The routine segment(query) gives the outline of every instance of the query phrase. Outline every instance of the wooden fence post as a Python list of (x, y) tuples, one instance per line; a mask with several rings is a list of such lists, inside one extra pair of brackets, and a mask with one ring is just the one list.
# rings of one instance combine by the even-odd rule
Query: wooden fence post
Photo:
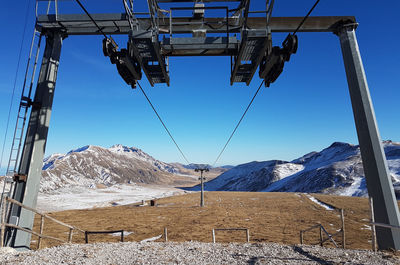
[(121, 242), (124, 242), (124, 230), (121, 230)]
[(215, 231), (216, 230), (212, 229), (212, 238), (214, 244), (215, 242)]
[(250, 238), (249, 229), (246, 229), (246, 235), (248, 244), (250, 242)]
[[(377, 250), (377, 245), (376, 232), (376, 228), (374, 224), (371, 224), (372, 240), (372, 249), (375, 253)], [(374, 213), (373, 202), (373, 198), (371, 197), (369, 197), (370, 214), (371, 218), (371, 223), (375, 223)]]
[(341, 211), (341, 215), (342, 231), (342, 248), (345, 249), (345, 243), (346, 245), (345, 238), (345, 230), (344, 215), (344, 209), (339, 210)]
[[(4, 243), (5, 229), (6, 217), (5, 219), (6, 211), (6, 198), (8, 197), (3, 197), (3, 202), (1, 206), (2, 209), (1, 214), (1, 223), (0, 240), (0, 247), (4, 247)], [(2, 196), (4, 196), (3, 194)]]
[(322, 225), (320, 225), (320, 245), (322, 248), (323, 244), (323, 238), (322, 229)]
[(302, 246), (303, 242), (303, 231), (300, 231), (300, 243)]
[(73, 232), (73, 228), (70, 228), (69, 232), (68, 243), (71, 243), (72, 241)]
[[(41, 235), (43, 234), (44, 226), (44, 216), (41, 216), (40, 230), (39, 234)], [(40, 249), (41, 245), (41, 240), (43, 239), (39, 236), (38, 240), (37, 249)]]
[(88, 234), (86, 230), (85, 233), (85, 243), (88, 244)]
[(165, 226), (164, 231), (164, 241), (167, 242), (168, 240), (167, 226), (166, 228)]

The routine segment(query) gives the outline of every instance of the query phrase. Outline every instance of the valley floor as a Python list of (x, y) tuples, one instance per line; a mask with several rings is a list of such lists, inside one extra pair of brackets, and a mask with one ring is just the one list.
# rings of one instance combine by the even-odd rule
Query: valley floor
[[(341, 229), (340, 212), (322, 203), (323, 202), (335, 207), (344, 209), (346, 233), (346, 248), (357, 249), (371, 249), (371, 232), (369, 224), (369, 206), (366, 198), (293, 193), (247, 192), (205, 192), (205, 207), (199, 207), (200, 195), (198, 192), (158, 199), (156, 206), (127, 205), (110, 207), (63, 211), (50, 213), (53, 218), (89, 231), (116, 230), (123, 229), (126, 233), (125, 241), (141, 241), (146, 239), (153, 238), (158, 242), (163, 241), (162, 237), (165, 226), (168, 230), (168, 240), (175, 242), (193, 241), (206, 242), (212, 242), (212, 228), (248, 228), (250, 232), (250, 243), (263, 243), (272, 242), (292, 245), (299, 244), (299, 232), (320, 222), (331, 235), (337, 232)], [(246, 242), (246, 233), (242, 231), (217, 231), (216, 242)], [(44, 234), (62, 238), (68, 238), (68, 230), (50, 221), (45, 221)], [(114, 235), (89, 235), (89, 242), (118, 242), (119, 237)], [(304, 234), (304, 244), (318, 244), (320, 230), (316, 229)], [(84, 234), (76, 232), (73, 236), (73, 243), (84, 243)], [(57, 242), (46, 239), (42, 241), (42, 247), (56, 246)], [(40, 218), (35, 218), (34, 231), (39, 231)], [(340, 234), (333, 237), (340, 247), (342, 239)], [(333, 247), (333, 244), (328, 241), (323, 246)], [(32, 249), (36, 244), (36, 238), (32, 239)]]
[(172, 187), (146, 184), (124, 184), (122, 185), (114, 185), (110, 187), (101, 186), (90, 188), (82, 186), (68, 187), (59, 189), (50, 193), (40, 193), (38, 197), (37, 209), (43, 212), (52, 212), (79, 209), (86, 209), (99, 207), (103, 207), (132, 204), (144, 200), (148, 200), (171, 196), (186, 193), (188, 193), (180, 189)]

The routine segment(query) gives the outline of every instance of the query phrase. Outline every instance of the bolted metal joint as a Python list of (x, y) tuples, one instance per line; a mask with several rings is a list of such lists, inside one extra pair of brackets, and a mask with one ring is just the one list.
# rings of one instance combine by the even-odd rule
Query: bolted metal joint
[(338, 35), (338, 36), (342, 33), (347, 31), (351, 31), (356, 30), (359, 24), (358, 23), (351, 20), (342, 20), (340, 21), (339, 21), (332, 26), (333, 30), (332, 32), (336, 35)]

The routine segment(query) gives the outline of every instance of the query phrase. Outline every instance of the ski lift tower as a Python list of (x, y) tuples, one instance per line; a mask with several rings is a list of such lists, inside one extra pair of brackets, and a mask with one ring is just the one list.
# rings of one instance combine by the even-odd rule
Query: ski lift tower
[[(116, 66), (119, 73), (126, 83), (135, 88), (137, 82), (145, 76), (152, 86), (162, 83), (168, 85), (172, 84), (169, 73), (169, 57), (180, 56), (228, 56), (231, 60), (230, 77), (226, 77), (231, 85), (240, 81), (249, 85), (257, 71), (260, 79), (264, 80), (267, 86), (276, 80), (283, 70), (284, 65), (297, 50), (297, 37), (290, 33), (281, 46), (272, 46), (272, 35), (277, 32), (294, 32), (304, 17), (272, 17), (273, 0), (265, 0), (265, 10), (250, 10), (250, 0), (147, 0), (149, 10), (144, 17), (137, 14), (132, 0), (123, 0), (125, 12), (116, 14), (63, 14), (58, 11), (57, 0), (41, 1), (36, 3), (54, 4), (54, 13), (38, 14), (36, 22), (34, 40), (40, 41), (33, 46), (39, 50), (41, 37), (47, 38), (37, 81), (34, 70), (29, 78), (25, 77), (27, 88), (22, 93), (16, 128), (7, 172), (14, 177), (12, 198), (32, 208), (36, 205), (55, 89), (63, 39), (73, 35), (128, 35), (127, 47), (118, 48), (110, 37), (106, 37), (103, 42), (103, 52)], [(358, 24), (353, 16), (326, 16), (322, 17), (309, 17), (297, 32), (328, 32), (336, 34), (340, 41), (362, 158), (369, 196), (373, 198), (375, 221), (399, 227), (399, 212), (378, 129), (355, 33)], [(380, 249), (400, 249), (400, 231), (393, 228), (377, 227), (377, 238)], [(7, 215), (7, 221), (28, 229), (33, 227), (33, 213), (13, 204)], [(31, 234), (10, 227), (6, 234), (5, 243), (9, 246), (20, 249), (30, 249)], [(29, 56), (28, 66), (32, 64), (36, 70), (37, 56)], [(25, 122), (29, 115), (29, 121), (25, 130)]]

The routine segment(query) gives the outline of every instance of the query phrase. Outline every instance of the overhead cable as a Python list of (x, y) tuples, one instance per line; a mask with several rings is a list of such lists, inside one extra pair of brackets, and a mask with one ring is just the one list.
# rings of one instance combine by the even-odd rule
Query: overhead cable
[(317, 0), (314, 4), (312, 8), (311, 8), (307, 14), (303, 19), (299, 25), (293, 33), (294, 36), (301, 27), (307, 19), (311, 13), (315, 8), (320, 1), (321, 0)]
[(145, 97), (152, 108), (154, 112), (160, 121), (163, 126), (170, 137), (181, 154), (185, 161), (189, 164), (190, 164), (189, 160), (188, 160), (179, 146), (168, 129), (160, 116), (152, 103), (143, 89), (139, 82), (137, 80), (137, 83), (141, 91)]
[(227, 141), (219, 154), (213, 164), (212, 167), (214, 167), (220, 158), (222, 154), (225, 150), (230, 141), (234, 135), (239, 126), (249, 109), (264, 83), (264, 80), (263, 80), (258, 88), (250, 102), (244, 112), (237, 124)]
[(96, 22), (90, 14), (82, 4), (79, 0), (75, 0), (78, 4), (88, 16), (91, 20), (96, 26), (100, 32), (104, 35), (105, 38), (109, 38), (107, 36)]
[[(189, 160), (187, 158), (177, 143), (168, 129), (160, 116), (152, 103), (145, 92), (141, 86), (139, 82), (137, 82), (138, 85), (143, 94), (147, 100), (151, 107), (163, 126), (166, 131), (172, 140), (182, 156), (187, 163), (190, 164)], [(102, 34), (103, 34), (105, 38), (108, 38), (90, 14), (82, 4), (79, 0), (76, 0), (76, 1), (88, 16), (96, 26)]]

